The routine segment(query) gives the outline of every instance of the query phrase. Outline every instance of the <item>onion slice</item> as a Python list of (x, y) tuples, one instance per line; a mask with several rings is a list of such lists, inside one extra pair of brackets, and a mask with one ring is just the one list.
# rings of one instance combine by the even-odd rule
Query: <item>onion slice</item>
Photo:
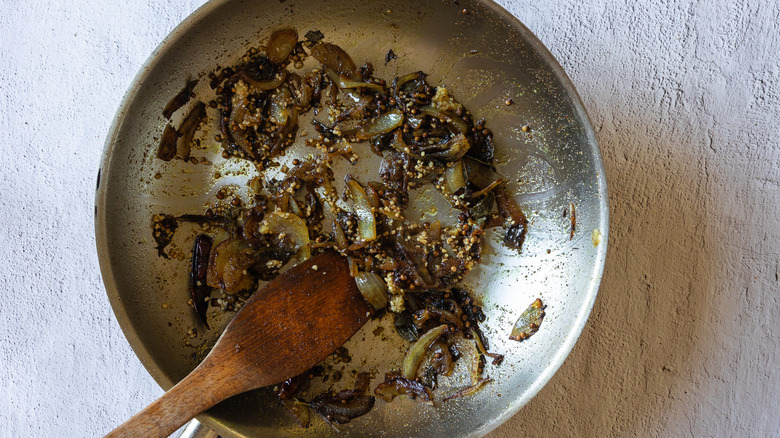
[(366, 123), (361, 125), (355, 134), (358, 139), (362, 140), (369, 139), (377, 135), (389, 132), (399, 127), (403, 124), (404, 116), (402, 111), (398, 109), (394, 109), (380, 115)]
[(287, 70), (282, 70), (272, 79), (262, 81), (254, 79), (244, 72), (239, 72), (236, 76), (236, 78), (242, 80), (254, 89), (258, 91), (266, 91), (275, 89), (281, 86), (285, 81), (287, 77)]
[(386, 402), (390, 402), (396, 397), (400, 395), (408, 395), (412, 398), (419, 397), (423, 400), (432, 405), (430, 390), (420, 382), (406, 379), (396, 374), (386, 374), (385, 381), (381, 383), (375, 388), (374, 393)]
[(354, 277), (358, 288), (363, 296), (374, 308), (379, 309), (383, 308), (388, 304), (387, 285), (377, 274), (370, 272), (360, 272)]
[(267, 49), (267, 55), (269, 60), (275, 64), (282, 64), (288, 57), (294, 48), (298, 40), (298, 33), (293, 29), (286, 28), (274, 31), (269, 38)]
[(196, 131), (200, 123), (206, 116), (205, 103), (198, 101), (193, 107), (179, 128), (178, 133), (182, 138), (180, 145), (178, 154), (184, 161), (188, 161), (190, 158), (191, 145)]
[(433, 343), (447, 331), (448, 326), (443, 324), (428, 331), (420, 337), (416, 343), (411, 347), (406, 356), (403, 363), (403, 369), (402, 374), (405, 379), (414, 380), (417, 374), (418, 369), (422, 362), (428, 349), (430, 348)]
[(209, 260), (206, 276), (208, 286), (223, 288), (228, 294), (234, 294), (240, 291), (253, 288), (255, 278), (246, 271), (254, 262), (254, 251), (244, 239), (228, 239), (213, 247)]
[(160, 159), (164, 161), (169, 161), (175, 158), (177, 150), (176, 151), (177, 146), (178, 134), (175, 128), (169, 123), (168, 123), (165, 128), (158, 147), (157, 156)]
[(493, 381), (493, 379), (489, 378), (482, 378), (474, 384), (469, 386), (446, 397), (441, 401), (444, 402), (456, 398), (467, 396), (475, 393), (479, 391), (484, 385)]
[(346, 182), (351, 192), (352, 198), (354, 202), (354, 211), (358, 218), (358, 230), (362, 243), (368, 242), (376, 239), (376, 222), (368, 196), (360, 184), (349, 175)]
[(458, 134), (451, 137), (444, 145), (444, 150), (437, 152), (426, 154), (422, 159), (439, 159), (445, 161), (456, 161), (461, 159), (468, 151), (470, 147), (470, 144), (467, 139), (463, 134)]
[(464, 174), (463, 163), (462, 161), (458, 161), (453, 165), (447, 167), (444, 172), (445, 187), (450, 195), (454, 195), (459, 190), (466, 187), (466, 182)]
[(469, 130), (468, 126), (464, 120), (455, 114), (451, 114), (433, 106), (428, 105), (420, 108), (420, 111), (424, 114), (436, 118), (449, 125), (454, 129), (456, 133), (463, 134), (467, 134)]
[(259, 225), (258, 231), (263, 234), (267, 234), (271, 236), (272, 240), (278, 241), (279, 244), (296, 252), (296, 256), (299, 261), (303, 261), (311, 258), (310, 242), (308, 230), (304, 219), (292, 213), (280, 211), (276, 210), (267, 215)]
[(338, 73), (338, 74), (346, 76), (351, 79), (355, 80), (359, 79), (356, 65), (346, 51), (334, 44), (321, 42), (311, 48), (311, 55), (320, 62)]

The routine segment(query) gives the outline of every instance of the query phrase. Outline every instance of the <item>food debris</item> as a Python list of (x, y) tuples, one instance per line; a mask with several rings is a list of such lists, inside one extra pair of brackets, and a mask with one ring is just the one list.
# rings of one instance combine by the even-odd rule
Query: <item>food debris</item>
[(542, 300), (537, 298), (521, 315), (515, 324), (509, 337), (511, 340), (522, 341), (527, 339), (538, 331), (545, 315), (545, 309), (547, 307), (543, 304)]
[(576, 214), (575, 205), (572, 203), (570, 203), (569, 208), (569, 216), (571, 225), (570, 228), (570, 240), (573, 240), (576, 228)]
[(392, 60), (397, 59), (397, 55), (395, 53), (392, 49), (390, 49), (385, 56), (385, 65), (386, 65)]
[(600, 244), (602, 236), (602, 235), (599, 229), (594, 229), (592, 233), (592, 242), (594, 247), (596, 247)]

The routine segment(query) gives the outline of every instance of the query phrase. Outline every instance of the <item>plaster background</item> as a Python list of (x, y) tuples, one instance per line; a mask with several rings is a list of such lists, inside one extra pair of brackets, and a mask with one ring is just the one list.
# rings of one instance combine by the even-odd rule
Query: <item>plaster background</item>
[[(632, 1), (500, 0), (501, 4), (527, 25), (557, 57), (578, 88), (596, 128), (607, 170), (611, 211), (610, 247), (602, 285), (591, 317), (578, 344), (555, 377), (523, 410), (489, 436), (493, 438), (524, 436), (780, 436), (780, 333), (780, 16), (780, 4), (775, 1), (716, 0), (636, 2)], [(121, 98), (139, 68), (161, 39), (203, 0), (159, 0), (144, 2), (0, 0), (0, 148), (5, 159), (0, 166), (0, 243), (0, 291), (0, 436), (100, 436), (162, 394), (132, 353), (115, 320), (100, 281), (92, 221), (94, 181), (106, 132)]]

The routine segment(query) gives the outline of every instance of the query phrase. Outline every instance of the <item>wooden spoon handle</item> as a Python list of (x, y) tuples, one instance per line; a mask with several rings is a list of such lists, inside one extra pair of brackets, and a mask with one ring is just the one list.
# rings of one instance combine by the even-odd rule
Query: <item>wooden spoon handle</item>
[(229, 397), (243, 391), (226, 382), (221, 382), (219, 378), (213, 380), (208, 370), (199, 367), (162, 396), (147, 407), (106, 435), (105, 438), (166, 437), (200, 413)]

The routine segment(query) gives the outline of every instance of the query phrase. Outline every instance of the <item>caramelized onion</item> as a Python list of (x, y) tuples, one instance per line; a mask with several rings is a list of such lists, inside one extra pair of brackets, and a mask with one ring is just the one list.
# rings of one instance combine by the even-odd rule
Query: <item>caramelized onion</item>
[(382, 398), (385, 402), (389, 402), (399, 395), (408, 395), (413, 398), (417, 396), (430, 403), (431, 399), (430, 390), (421, 383), (417, 381), (407, 379), (397, 374), (389, 374), (385, 376), (385, 381), (381, 383), (375, 388), (374, 393)]
[(190, 78), (188, 79), (184, 88), (170, 101), (166, 105), (163, 110), (163, 116), (168, 119), (170, 119), (174, 112), (185, 105), (190, 99), (194, 89), (199, 80)]
[(526, 217), (517, 203), (503, 188), (500, 187), (493, 191), (499, 212), (504, 218), (510, 222), (503, 240), (504, 244), (510, 248), (516, 249), (517, 251), (521, 251), (527, 231), (528, 222)]
[(320, 62), (338, 73), (354, 80), (358, 80), (357, 68), (354, 62), (348, 54), (343, 49), (336, 45), (329, 43), (320, 42), (311, 48), (311, 55)]
[(338, 221), (334, 219), (332, 223), (334, 239), (336, 243), (338, 249), (342, 251), (346, 249), (348, 245), (348, 240), (347, 242), (346, 236), (341, 226)]
[(412, 380), (416, 378), (417, 372), (421, 363), (424, 358), (426, 353), (433, 343), (446, 332), (448, 327), (445, 323), (430, 330), (421, 336), (413, 346), (408, 351), (403, 363), (402, 375), (405, 379)]
[(463, 163), (462, 161), (458, 161), (453, 165), (447, 167), (444, 172), (445, 187), (450, 195), (454, 195), (459, 190), (466, 187), (466, 182), (464, 174)]
[(359, 127), (355, 135), (358, 139), (363, 140), (368, 139), (381, 134), (389, 132), (399, 127), (403, 124), (404, 116), (402, 112), (396, 108), (380, 115)]
[(479, 190), (472, 193), (470, 197), (475, 199), (486, 195), (501, 185), (504, 181), (500, 179), (494, 181), (487, 186)]
[(290, 91), (286, 88), (281, 88), (271, 97), (269, 108), (269, 114), (271, 121), (277, 125), (286, 126), (290, 120), (291, 112), (288, 106), (291, 96)]
[(298, 40), (298, 33), (293, 29), (280, 29), (273, 32), (269, 38), (267, 49), (267, 55), (270, 61), (276, 64), (282, 64), (288, 57), (294, 48)]
[(309, 404), (313, 409), (330, 421), (338, 423), (346, 423), (353, 419), (368, 413), (374, 407), (375, 399), (373, 396), (367, 395), (350, 390), (342, 390), (334, 396), (329, 394), (321, 394), (313, 399)]
[(493, 184), (497, 181), (502, 181), (505, 179), (490, 166), (470, 156), (465, 156), (463, 159), (465, 173), (469, 181), (479, 188), (482, 189), (487, 187)]
[(425, 323), (432, 319), (439, 322), (441, 324), (449, 324), (460, 329), (464, 329), (464, 325), (462, 320), (456, 316), (450, 311), (433, 307), (430, 307), (417, 312), (414, 316), (415, 323), (419, 328), (423, 327)]
[(347, 185), (351, 193), (354, 204), (354, 211), (358, 218), (358, 230), (362, 243), (368, 242), (376, 239), (376, 223), (370, 202), (366, 193), (360, 184), (355, 180), (347, 176)]
[(198, 101), (193, 107), (181, 125), (178, 130), (178, 134), (183, 137), (180, 146), (178, 155), (185, 161), (189, 161), (192, 141), (199, 124), (206, 117), (205, 103)]
[(227, 239), (214, 247), (211, 254), (207, 271), (207, 284), (212, 287), (220, 287), (230, 294), (234, 294), (240, 291), (252, 288), (254, 284), (254, 277), (246, 271), (254, 262), (253, 251), (245, 240), (241, 239)]
[(169, 161), (176, 157), (178, 134), (175, 128), (169, 123), (168, 123), (165, 128), (158, 147), (157, 156), (160, 159), (164, 161)]
[(438, 159), (445, 161), (455, 161), (459, 160), (468, 152), (470, 145), (464, 134), (457, 134), (448, 140), (442, 147), (443, 150), (425, 154), (422, 158), (423, 160)]
[(287, 75), (287, 71), (283, 70), (271, 79), (267, 80), (258, 80), (254, 79), (249, 75), (244, 72), (241, 72), (236, 75), (238, 79), (242, 80), (257, 91), (266, 91), (275, 89), (281, 86), (285, 82)]
[(469, 386), (448, 396), (442, 400), (444, 402), (456, 398), (467, 396), (475, 393), (481, 389), (485, 384), (492, 382), (492, 379), (488, 378), (483, 378), (478, 380), (475, 384)]
[(374, 308), (379, 309), (384, 308), (388, 303), (387, 286), (384, 280), (376, 274), (371, 272), (360, 272), (354, 277), (358, 288), (363, 296)]
[(446, 123), (452, 127), (456, 133), (466, 135), (469, 130), (468, 126), (464, 120), (458, 116), (442, 110), (431, 105), (427, 105), (420, 108), (422, 113), (440, 120), (444, 123)]
[(392, 147), (397, 151), (402, 154), (408, 155), (416, 159), (421, 159), (422, 156), (413, 152), (406, 144), (403, 139), (402, 130), (396, 130), (393, 135), (393, 139), (391, 143)]
[(258, 231), (263, 234), (269, 235), (272, 241), (295, 252), (299, 261), (308, 260), (311, 256), (309, 234), (304, 219), (292, 213), (279, 211), (277, 210), (268, 214), (259, 225)]

